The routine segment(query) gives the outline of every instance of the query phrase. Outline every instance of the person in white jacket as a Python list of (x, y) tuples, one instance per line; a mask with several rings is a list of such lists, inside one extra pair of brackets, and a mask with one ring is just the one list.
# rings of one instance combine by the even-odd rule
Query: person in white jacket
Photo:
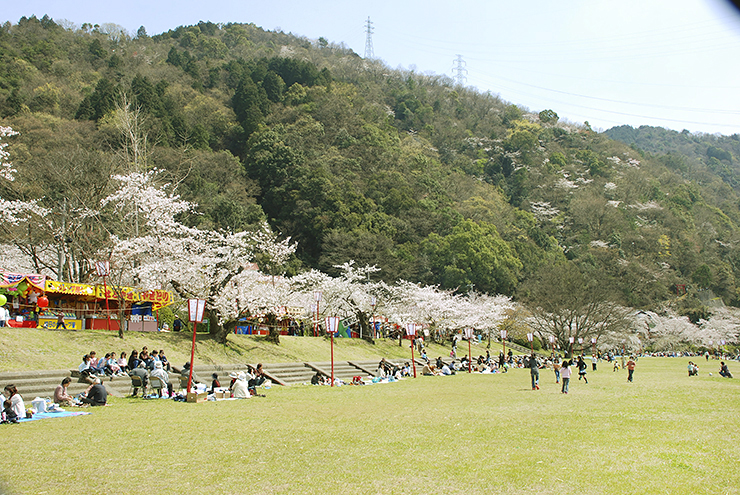
[(237, 375), (237, 379), (234, 383), (231, 390), (232, 392), (232, 397), (237, 398), (251, 398), (251, 394), (249, 393), (248, 384), (245, 372), (241, 372)]

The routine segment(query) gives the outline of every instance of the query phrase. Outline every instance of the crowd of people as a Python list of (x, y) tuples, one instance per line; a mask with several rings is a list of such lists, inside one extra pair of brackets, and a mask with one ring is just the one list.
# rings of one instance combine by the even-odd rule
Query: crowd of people
[[(54, 391), (53, 402), (62, 407), (91, 405), (96, 406), (106, 405), (108, 393), (102, 382), (106, 377), (124, 376), (139, 377), (143, 389), (157, 380), (159, 386), (154, 387), (160, 397), (172, 397), (174, 388), (169, 371), (179, 372), (180, 388), (187, 388), (188, 384), (206, 386), (195, 372), (190, 372), (189, 363), (185, 363), (180, 370), (173, 369), (163, 349), (149, 351), (145, 345), (141, 350), (132, 350), (130, 354), (110, 352), (99, 358), (95, 350), (85, 354), (79, 367), (80, 377), (90, 384), (86, 390), (75, 397), (67, 391), (72, 379), (66, 376)], [(540, 370), (551, 369), (554, 373), (556, 383), (561, 384), (561, 393), (568, 394), (572, 373), (571, 368), (577, 369), (579, 380), (588, 385), (588, 366), (586, 357), (582, 354), (573, 359), (566, 359), (555, 353), (548, 357), (535, 355), (514, 355), (510, 349), (506, 356), (502, 350), (497, 359), (492, 357), (489, 352), (472, 359), (466, 355), (460, 359), (453, 358), (446, 362), (440, 356), (433, 360), (428, 358), (423, 343), (423, 339), (417, 338), (411, 344), (417, 346), (422, 360), (421, 376), (450, 376), (462, 371), (470, 371), (484, 374), (505, 372), (513, 368), (526, 368), (530, 370), (532, 390), (539, 390)], [(261, 363), (255, 368), (248, 366), (246, 371), (230, 373), (228, 386), (222, 388), (218, 374), (212, 373), (209, 393), (220, 391), (229, 397), (242, 399), (258, 396), (257, 390), (267, 379)], [(17, 423), (28, 414), (22, 397), (15, 385), (6, 385), (0, 398), (0, 423)], [(628, 370), (628, 381), (633, 382), (637, 363), (633, 356), (621, 356), (621, 366), (619, 356), (611, 352), (591, 355), (591, 371), (596, 371), (598, 362), (602, 359), (614, 363), (613, 371), (624, 368)], [(412, 376), (411, 363), (396, 364), (383, 358), (379, 363), (375, 375), (379, 378), (399, 379)], [(329, 385), (331, 380), (318, 370), (311, 380), (313, 385)], [(725, 361), (720, 361), (719, 376), (733, 378)], [(699, 367), (695, 362), (689, 360), (687, 369), (689, 377), (698, 375)], [(681, 353), (659, 354), (663, 357), (682, 357), (692, 354)], [(698, 353), (697, 356), (709, 359), (709, 353)], [(132, 396), (138, 396), (138, 387), (134, 387)]]

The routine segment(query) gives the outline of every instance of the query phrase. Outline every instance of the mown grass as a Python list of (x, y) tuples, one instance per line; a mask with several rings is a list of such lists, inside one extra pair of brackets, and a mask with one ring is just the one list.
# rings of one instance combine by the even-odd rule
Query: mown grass
[(551, 372), (542, 372), (541, 391), (530, 391), (528, 371), (521, 369), (498, 375), (459, 374), (452, 377), (422, 377), (393, 384), (358, 387), (273, 387), (264, 398), (189, 404), (165, 400), (113, 399), (110, 407), (93, 409), (90, 416), (47, 420), (0, 428), (6, 455), (0, 457), (0, 475), (13, 493), (70, 493), (93, 486), (96, 492), (128, 493), (137, 490), (159, 493), (411, 494), (420, 493), (740, 493), (738, 426), (738, 381), (706, 376), (718, 363), (704, 364), (700, 377), (687, 378), (683, 359), (641, 359), (633, 383), (626, 382), (626, 372), (613, 372), (605, 366), (589, 376), (589, 385), (574, 380), (570, 395), (561, 395)]

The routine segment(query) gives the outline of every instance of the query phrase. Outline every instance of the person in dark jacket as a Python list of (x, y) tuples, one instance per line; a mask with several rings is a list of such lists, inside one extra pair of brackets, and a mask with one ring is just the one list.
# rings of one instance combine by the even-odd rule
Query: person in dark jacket
[(96, 378), (95, 383), (91, 385), (84, 393), (80, 400), (84, 403), (93, 406), (105, 406), (107, 401), (107, 391), (101, 382), (100, 378)]
[(587, 385), (588, 381), (586, 377), (587, 371), (587, 365), (582, 356), (579, 356), (578, 358), (577, 367), (578, 365), (579, 382), (582, 378), (584, 380)]
[(536, 356), (533, 352), (529, 359), (529, 365), (531, 378), (532, 390), (539, 390), (538, 382), (539, 380), (539, 367)]

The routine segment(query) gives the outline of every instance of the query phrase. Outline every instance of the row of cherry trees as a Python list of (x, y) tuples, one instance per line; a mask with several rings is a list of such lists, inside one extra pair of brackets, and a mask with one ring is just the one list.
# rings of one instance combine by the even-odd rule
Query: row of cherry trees
[[(291, 277), (284, 276), (283, 268), (296, 250), (296, 244), (276, 233), (265, 223), (250, 231), (220, 232), (189, 227), (177, 219), (197, 213), (197, 205), (185, 201), (176, 194), (176, 185), (167, 181), (162, 172), (139, 165), (143, 159), (126, 160), (137, 164), (111, 176), (111, 192), (94, 204), (76, 205), (74, 221), (99, 225), (105, 235), (91, 254), (96, 259), (110, 260), (117, 283), (173, 289), (181, 299), (204, 298), (215, 338), (224, 343), (240, 317), (260, 318), (271, 330), (270, 340), (279, 343), (280, 320), (286, 307), (299, 308), (304, 318), (335, 316), (358, 323), (364, 336), (371, 338), (370, 321), (378, 317), (403, 327), (409, 322), (424, 325), (435, 339), (443, 340), (462, 328), (473, 328), (490, 339), (501, 328), (513, 329), (509, 337), (524, 337), (516, 333), (534, 332), (545, 346), (552, 335), (562, 347), (571, 338), (598, 338), (601, 348), (625, 346), (636, 350), (649, 342), (661, 349), (674, 348), (684, 343), (734, 342), (739, 328), (737, 315), (726, 309), (715, 311), (713, 317), (696, 325), (666, 310), (662, 315), (588, 301), (571, 313), (563, 313), (543, 305), (532, 306), (531, 311), (505, 297), (473, 292), (462, 294), (403, 281), (392, 284), (371, 280), (370, 275), (379, 269), (373, 266), (357, 266), (352, 260), (337, 266), (340, 274), (335, 277), (313, 270)], [(19, 197), (13, 186), (16, 171), (8, 160), (7, 143), (0, 142), (0, 208), (5, 232), (55, 229), (54, 210), (45, 205), (45, 198)], [(16, 242), (26, 256), (32, 248), (38, 258), (55, 251), (39, 242), (36, 246)], [(0, 128), (0, 139), (14, 135), (11, 128)], [(316, 310), (316, 293), (321, 293), (321, 301)], [(258, 258), (262, 271), (252, 269)], [(18, 197), (10, 200), (2, 199), (8, 193)]]

